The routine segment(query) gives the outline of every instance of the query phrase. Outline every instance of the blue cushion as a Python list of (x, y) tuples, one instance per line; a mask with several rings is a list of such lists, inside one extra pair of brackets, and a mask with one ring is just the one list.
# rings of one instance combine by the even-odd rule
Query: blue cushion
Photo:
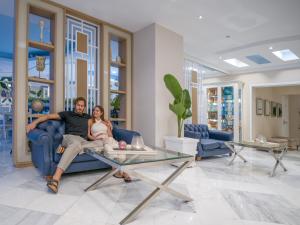
[(209, 139), (212, 140), (218, 143), (219, 144), (219, 148), (223, 149), (228, 148), (225, 144), (224, 141), (215, 139)]
[(201, 139), (201, 143), (203, 150), (211, 150), (216, 149), (220, 147), (220, 145), (216, 140), (210, 139)]

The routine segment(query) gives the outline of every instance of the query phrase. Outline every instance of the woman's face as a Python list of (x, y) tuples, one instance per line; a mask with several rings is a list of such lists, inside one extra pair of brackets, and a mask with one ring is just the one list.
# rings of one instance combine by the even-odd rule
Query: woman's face
[(101, 111), (98, 107), (96, 107), (93, 112), (93, 117), (97, 118), (101, 118), (100, 117), (103, 113)]

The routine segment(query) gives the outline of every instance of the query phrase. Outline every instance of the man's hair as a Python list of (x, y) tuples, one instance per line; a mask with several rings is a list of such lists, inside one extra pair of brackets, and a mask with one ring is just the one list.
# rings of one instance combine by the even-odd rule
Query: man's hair
[(83, 97), (77, 97), (74, 101), (74, 105), (76, 105), (79, 101), (83, 101), (84, 102), (84, 106), (86, 106), (86, 99)]

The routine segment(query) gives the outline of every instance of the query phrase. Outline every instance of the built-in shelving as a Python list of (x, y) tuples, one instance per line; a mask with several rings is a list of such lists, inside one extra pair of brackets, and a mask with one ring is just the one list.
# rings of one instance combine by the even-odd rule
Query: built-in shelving
[(54, 45), (47, 43), (40, 42), (29, 40), (28, 42), (28, 46), (31, 47), (44, 50), (49, 51), (54, 51), (55, 47)]
[(28, 76), (28, 81), (41, 83), (48, 84), (54, 84), (54, 80), (50, 80), (36, 77)]

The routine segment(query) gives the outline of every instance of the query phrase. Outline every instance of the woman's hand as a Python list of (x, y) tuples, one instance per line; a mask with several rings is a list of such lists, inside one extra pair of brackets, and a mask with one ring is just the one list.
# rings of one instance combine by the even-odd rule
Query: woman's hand
[(111, 122), (109, 120), (105, 120), (107, 121), (104, 121), (104, 123), (111, 131), (113, 127), (112, 126)]

